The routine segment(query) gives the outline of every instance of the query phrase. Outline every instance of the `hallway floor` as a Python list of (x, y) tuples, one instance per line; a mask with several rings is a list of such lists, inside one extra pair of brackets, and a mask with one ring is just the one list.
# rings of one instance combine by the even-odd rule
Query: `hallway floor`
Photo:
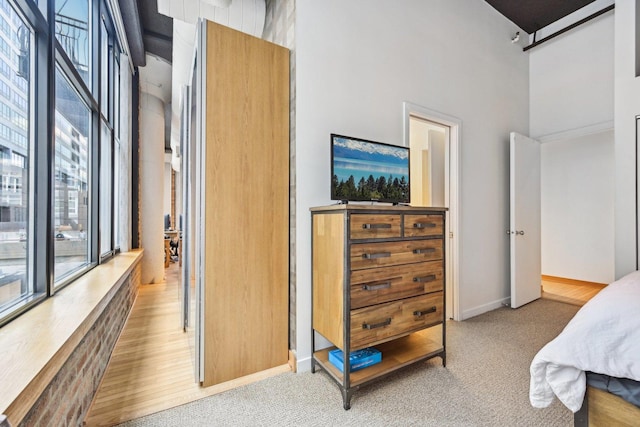
[(584, 304), (607, 285), (595, 283), (581, 282), (544, 276), (542, 282), (542, 298), (554, 300), (580, 306)]
[(287, 365), (269, 370), (203, 389), (195, 380), (192, 334), (184, 332), (180, 324), (180, 304), (179, 281), (180, 269), (177, 263), (171, 263), (166, 270), (165, 283), (142, 285), (126, 324), (116, 345), (104, 377), (85, 420), (86, 426), (111, 426), (136, 418), (181, 405), (283, 372), (290, 371)]

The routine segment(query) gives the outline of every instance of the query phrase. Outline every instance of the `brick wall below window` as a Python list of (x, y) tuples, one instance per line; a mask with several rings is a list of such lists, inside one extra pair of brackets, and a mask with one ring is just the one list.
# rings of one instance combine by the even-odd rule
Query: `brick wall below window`
[(124, 326), (137, 294), (140, 281), (141, 263), (137, 263), (128, 277), (124, 279), (115, 295), (71, 355), (22, 421), (20, 426), (81, 426), (105, 371), (115, 344)]

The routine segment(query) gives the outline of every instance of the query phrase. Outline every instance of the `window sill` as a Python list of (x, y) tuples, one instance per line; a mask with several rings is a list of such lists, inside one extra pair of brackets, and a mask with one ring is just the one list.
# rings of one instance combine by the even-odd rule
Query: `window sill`
[(134, 267), (142, 258), (142, 249), (117, 255), (107, 263), (97, 266), (77, 279), (73, 285), (65, 288), (0, 329), (0, 364), (4, 367), (0, 372), (0, 412), (8, 415), (13, 425), (20, 421), (42, 393), (98, 318)]

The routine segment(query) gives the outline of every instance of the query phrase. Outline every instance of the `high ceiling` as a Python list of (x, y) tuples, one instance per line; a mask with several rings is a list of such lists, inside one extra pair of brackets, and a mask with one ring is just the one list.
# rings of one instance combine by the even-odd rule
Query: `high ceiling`
[(521, 0), (517, 1), (511, 0), (485, 0), (495, 9), (529, 34), (531, 34), (556, 21), (595, 1), (596, 0)]
[[(169, 102), (166, 95), (167, 90), (171, 90), (171, 78), (166, 78), (164, 68), (172, 69), (174, 37), (173, 19), (167, 15), (186, 20), (187, 12), (211, 12), (217, 7), (229, 8), (237, 5), (238, 0), (118, 0), (122, 13), (126, 33), (129, 41), (132, 59), (135, 66), (145, 67), (146, 72), (141, 74), (141, 84), (145, 89), (165, 102)], [(492, 7), (527, 33), (532, 34), (596, 0), (484, 0)], [(167, 131), (166, 148), (171, 148)], [(159, 13), (158, 2), (164, 14)], [(181, 13), (168, 13), (168, 10)]]
[[(556, 21), (595, 1), (594, 0), (486, 0), (486, 2), (511, 21), (528, 33), (531, 34)], [(120, 0), (121, 6), (125, 6), (124, 20), (138, 18), (141, 25), (139, 34), (142, 38), (142, 44), (144, 51), (162, 58), (170, 62), (172, 58), (172, 48), (173, 26), (172, 19), (158, 12), (158, 0)], [(126, 13), (132, 10), (137, 8), (136, 13)], [(137, 17), (126, 16), (138, 13)]]
[(144, 67), (146, 63), (146, 54), (148, 53), (171, 63), (172, 57), (173, 19), (158, 13), (157, 0), (118, 0), (126, 33), (130, 46), (131, 55), (134, 66)]
[(152, 54), (171, 62), (172, 59), (173, 19), (158, 12), (157, 0), (139, 0), (138, 3), (140, 10), (140, 16), (142, 27), (143, 38), (146, 51)]

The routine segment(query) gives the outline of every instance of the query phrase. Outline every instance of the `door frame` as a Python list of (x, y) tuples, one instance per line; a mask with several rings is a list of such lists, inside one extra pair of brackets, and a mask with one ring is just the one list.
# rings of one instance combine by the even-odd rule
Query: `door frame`
[(449, 207), (446, 224), (445, 237), (447, 241), (445, 259), (446, 297), (447, 314), (454, 320), (461, 320), (460, 313), (460, 298), (459, 285), (461, 277), (459, 263), (461, 229), (460, 228), (460, 186), (461, 140), (462, 122), (459, 118), (430, 109), (410, 102), (406, 101), (403, 104), (403, 140), (405, 146), (410, 147), (410, 118), (414, 117), (432, 122), (449, 128), (448, 136), (449, 141), (448, 188)]

